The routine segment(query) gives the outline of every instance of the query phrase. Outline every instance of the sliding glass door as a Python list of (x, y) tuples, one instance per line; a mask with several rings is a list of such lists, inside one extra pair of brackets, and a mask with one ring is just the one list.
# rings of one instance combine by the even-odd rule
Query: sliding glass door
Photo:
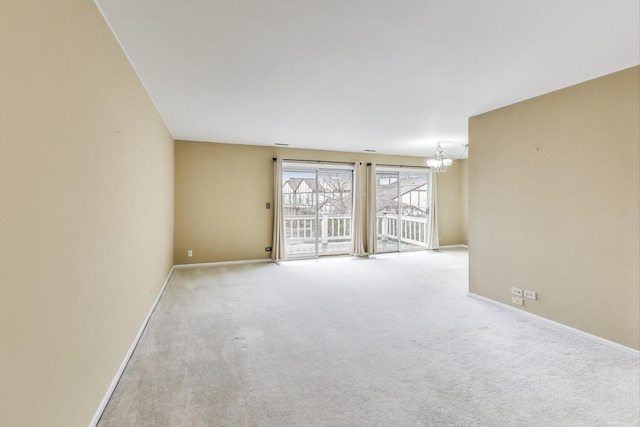
[(376, 199), (377, 249), (378, 253), (426, 249), (427, 245), (428, 221), (428, 172), (416, 171), (387, 170), (376, 172)]
[(282, 192), (285, 238), (285, 255), (287, 259), (315, 257), (323, 255), (331, 255), (348, 254), (350, 250), (351, 236), (353, 177), (353, 169), (322, 167), (292, 164), (283, 166), (283, 185)]

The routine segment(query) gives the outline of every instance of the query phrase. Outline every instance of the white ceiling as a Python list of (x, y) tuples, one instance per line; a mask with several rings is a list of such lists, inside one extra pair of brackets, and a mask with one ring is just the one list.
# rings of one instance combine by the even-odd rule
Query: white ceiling
[(259, 145), (288, 144), (292, 147), (346, 151), (376, 150), (380, 153), (426, 156), (433, 154), (436, 142), (442, 141), (445, 152), (454, 157), (462, 156), (467, 139), (467, 120), (471, 116), (639, 64), (640, 60), (640, 1), (636, 0), (221, 0), (95, 0), (132, 63), (175, 139)]

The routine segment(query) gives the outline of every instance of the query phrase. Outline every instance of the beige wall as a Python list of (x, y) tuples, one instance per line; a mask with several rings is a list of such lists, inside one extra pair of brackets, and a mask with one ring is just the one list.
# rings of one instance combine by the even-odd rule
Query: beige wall
[[(270, 258), (264, 247), (272, 245), (273, 211), (265, 208), (266, 202), (273, 202), (273, 157), (281, 156), (285, 158), (353, 162), (363, 162), (363, 171), (367, 162), (420, 166), (425, 164), (425, 158), (294, 149), (181, 141), (177, 141), (175, 152), (175, 246), (174, 257), (176, 264)], [(438, 176), (440, 237), (440, 243), (444, 245), (460, 243), (461, 236), (460, 193), (460, 162), (455, 162), (449, 171)], [(187, 249), (193, 250), (193, 258), (187, 258)]]
[(474, 117), (470, 119), (469, 198), (470, 292), (511, 304), (510, 286), (538, 291), (538, 301), (526, 301), (522, 309), (636, 349), (640, 347), (639, 287), (639, 224), (640, 68), (636, 67)]
[(462, 198), (461, 194), (463, 189), (462, 180), (463, 161), (454, 161), (453, 165), (448, 168), (447, 172), (437, 174), (438, 208), (438, 227), (441, 246), (459, 244), (463, 244), (463, 211)]
[(2, 134), (0, 147), (0, 305), (0, 426), (88, 426), (172, 265), (173, 169), (173, 141), (93, 1), (87, 0), (11, 1), (0, 4), (0, 127)]
[(469, 183), (468, 182), (468, 160), (462, 160), (460, 165), (461, 169), (461, 238), (461, 243), (467, 245), (468, 245), (468, 223), (469, 217), (468, 194)]

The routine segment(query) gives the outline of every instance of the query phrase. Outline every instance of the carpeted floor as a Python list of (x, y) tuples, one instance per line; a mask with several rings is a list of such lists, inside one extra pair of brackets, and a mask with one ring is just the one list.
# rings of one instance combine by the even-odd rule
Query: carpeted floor
[(102, 417), (99, 427), (124, 426), (598, 426), (607, 425), (636, 426), (640, 424), (640, 370), (638, 357), (613, 349), (531, 318), (467, 296), (467, 252), (463, 250), (378, 256), (370, 259), (339, 258), (272, 264), (250, 264), (181, 269), (175, 271), (121, 380)]

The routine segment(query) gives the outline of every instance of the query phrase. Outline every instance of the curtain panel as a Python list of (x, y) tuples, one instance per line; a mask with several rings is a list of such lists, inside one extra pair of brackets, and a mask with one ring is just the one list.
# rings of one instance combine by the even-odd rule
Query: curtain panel
[(439, 248), (439, 235), (438, 231), (437, 208), (437, 171), (432, 168), (429, 173), (428, 210), (429, 208), (428, 225), (427, 249), (431, 250)]
[(366, 204), (367, 241), (366, 252), (371, 255), (377, 252), (377, 208), (376, 185), (376, 165), (370, 162), (367, 166)]
[(352, 195), (353, 206), (352, 209), (351, 234), (352, 237), (350, 255), (361, 256), (367, 255), (364, 248), (364, 243), (362, 215), (362, 199), (363, 195), (361, 189), (361, 164), (357, 163), (354, 166), (352, 188), (353, 188)]
[(285, 259), (284, 244), (284, 221), (282, 195), (282, 158), (278, 157), (274, 162), (274, 214), (273, 239), (271, 257), (274, 261), (279, 261)]

